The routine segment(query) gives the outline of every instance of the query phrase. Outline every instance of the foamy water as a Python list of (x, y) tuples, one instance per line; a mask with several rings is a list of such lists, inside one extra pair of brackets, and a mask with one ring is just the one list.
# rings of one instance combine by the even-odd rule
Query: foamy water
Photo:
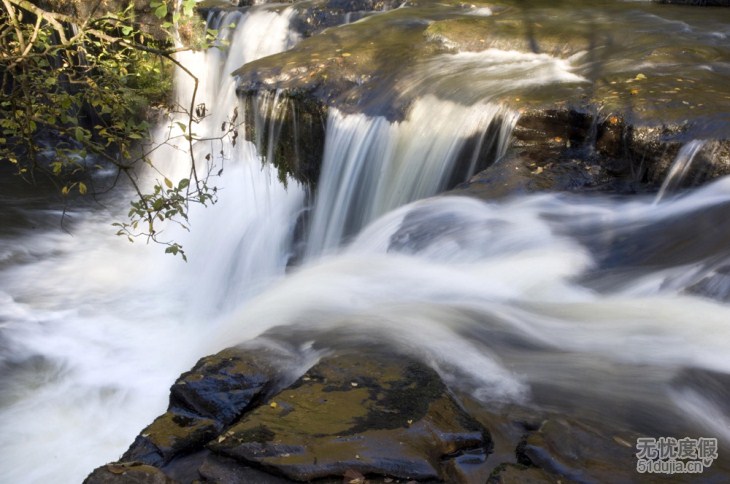
[[(726, 178), (697, 191), (659, 199), (534, 195), (488, 203), (459, 197), (427, 198), (444, 188), (459, 154), (470, 163), (480, 143), (491, 143), (497, 156), (504, 151), (516, 114), (488, 101), (512, 75), (528, 85), (585, 82), (574, 73), (570, 59), (492, 50), (481, 54), (456, 54), (440, 59), (475, 83), (478, 104), (468, 107), (433, 95), (459, 80), (433, 63), (417, 74), (435, 87), (413, 104), (401, 124), (330, 110), (322, 179), (314, 206), (306, 207), (306, 190), (291, 179), (285, 188), (271, 168), (263, 165), (255, 144), (241, 141), (212, 162), (223, 168), (217, 205), (191, 209), (191, 233), (169, 227), (166, 234), (184, 244), (190, 263), (163, 255), (160, 247), (132, 244), (113, 236), (108, 223), (118, 217), (117, 208), (74, 211), (72, 233), (24, 230), (0, 238), (0, 429), (0, 480), (4, 482), (79, 482), (96, 466), (118, 458), (144, 426), (165, 409), (170, 384), (200, 357), (273, 331), (289, 336), (311, 364), (320, 352), (349, 340), (393, 345), (435, 367), (450, 385), (470, 392), (487, 406), (511, 403), (601, 418), (606, 422), (671, 433), (691, 429), (702, 435), (727, 439), (727, 392), (689, 384), (680, 377), (689, 370), (721, 375), (730, 374), (730, 312), (726, 303), (694, 294), (692, 286), (729, 263), (730, 229), (725, 230), (730, 183)], [(223, 26), (235, 21), (240, 28), (222, 33), (246, 58), (231, 59), (220, 51), (194, 54), (188, 59), (200, 77), (199, 99), (209, 105), (238, 106), (229, 72), (252, 59), (290, 47), (297, 39), (288, 29), (291, 11), (274, 12), (263, 8), (218, 19)], [(297, 220), (310, 207), (307, 263), (290, 268)], [(156, 162), (171, 180), (188, 176), (183, 142)], [(211, 118), (196, 126), (199, 134), (213, 133), (232, 113), (213, 109)], [(180, 100), (190, 97), (190, 83), (178, 84)], [(197, 144), (201, 156), (214, 149), (206, 143)]]

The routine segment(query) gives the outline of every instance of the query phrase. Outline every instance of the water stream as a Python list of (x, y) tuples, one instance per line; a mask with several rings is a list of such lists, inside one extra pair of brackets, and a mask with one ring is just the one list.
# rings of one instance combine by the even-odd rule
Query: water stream
[[(518, 114), (483, 97), (466, 105), (434, 96), (447, 83), (455, 82), (451, 67), (409, 109), (403, 122), (330, 110), (321, 180), (313, 203), (295, 179), (283, 184), (250, 141), (228, 148), (213, 162), (222, 167), (219, 204), (191, 212), (191, 232), (169, 230), (188, 250), (189, 264), (162, 254), (159, 247), (131, 244), (114, 236), (108, 224), (118, 216), (116, 207), (74, 210), (71, 235), (53, 228), (9, 227), (0, 241), (0, 482), (79, 482), (95, 467), (118, 458), (142, 428), (165, 409), (170, 383), (200, 357), (271, 331), (287, 334), (304, 348), (315, 340), (323, 347), (347, 339), (389, 342), (433, 365), (447, 381), (489, 405), (516, 403), (581, 415), (659, 435), (689, 432), (730, 441), (727, 385), (700, 385), (687, 374), (699, 374), (708, 381), (726, 382), (730, 369), (730, 305), (704, 296), (698, 285), (730, 267), (730, 229), (725, 222), (730, 200), (730, 179), (723, 179), (679, 197), (639, 196), (630, 198), (558, 194), (524, 195), (491, 202), (448, 196), (430, 198), (453, 183), (456, 170), (463, 179), (475, 171), (478, 154), (488, 150), (496, 160), (504, 151)], [(211, 19), (234, 48), (190, 55), (185, 61), (203, 78), (199, 95), (213, 115), (196, 129), (212, 134), (238, 104), (230, 72), (244, 63), (292, 47), (299, 39), (289, 28), (291, 9), (257, 7), (246, 13), (234, 12)], [(512, 62), (532, 84), (582, 82), (568, 59), (491, 50), (485, 55), (460, 55), (450, 59), (479, 78)], [(160, 152), (159, 166), (172, 180), (186, 176), (175, 161), (187, 157), (181, 145)], [(298, 266), (290, 267), (298, 219), (309, 211), (305, 260)], [(48, 209), (11, 206), (24, 220), (48, 217)], [(681, 151), (677, 166), (689, 165), (701, 142), (693, 142)], [(189, 99), (191, 84), (178, 80), (179, 100)], [(200, 145), (201, 154), (218, 148)], [(435, 66), (421, 66), (430, 77)]]

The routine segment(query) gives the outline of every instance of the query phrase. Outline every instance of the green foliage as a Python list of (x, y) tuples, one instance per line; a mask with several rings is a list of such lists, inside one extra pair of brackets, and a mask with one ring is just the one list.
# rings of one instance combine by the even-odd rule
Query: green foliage
[[(131, 202), (128, 222), (117, 222), (118, 233), (132, 239), (140, 237), (166, 244), (168, 253), (185, 256), (181, 246), (159, 238), (161, 223), (177, 223), (186, 227), (189, 203), (215, 204), (216, 188), (207, 186), (210, 173), (198, 177), (193, 155), (190, 149), (190, 176), (174, 186), (166, 177), (147, 194), (137, 183), (137, 173), (140, 168), (154, 169), (148, 155), (156, 148), (150, 145), (150, 122), (146, 119), (152, 109), (166, 109), (171, 89), (172, 69), (177, 62), (172, 54), (182, 49), (172, 41), (178, 38), (177, 29), (184, 20), (189, 31), (203, 31), (190, 43), (199, 48), (206, 48), (215, 34), (201, 29), (202, 21), (194, 16), (195, 0), (184, 0), (179, 11), (170, 12), (166, 1), (152, 0), (150, 4), (163, 27), (170, 29), (169, 40), (152, 38), (135, 23), (133, 2), (123, 12), (113, 12), (86, 19), (79, 19), (44, 10), (25, 0), (2, 0), (0, 10), (0, 163), (11, 163), (19, 175), (31, 181), (40, 174), (47, 175), (58, 187), (62, 196), (95, 194), (93, 170), (112, 167), (129, 180), (138, 197)], [(185, 110), (189, 120), (185, 136), (192, 146), (194, 135), (192, 127), (197, 120), (193, 108), (195, 100)], [(42, 149), (40, 140), (52, 140), (53, 150)]]

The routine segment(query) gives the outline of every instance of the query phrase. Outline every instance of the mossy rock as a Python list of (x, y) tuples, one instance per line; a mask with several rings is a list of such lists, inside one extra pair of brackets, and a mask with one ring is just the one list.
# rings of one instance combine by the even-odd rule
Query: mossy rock
[(122, 464), (107, 464), (96, 469), (84, 480), (84, 484), (174, 484), (177, 482), (167, 476), (159, 469), (155, 467), (138, 463), (124, 463)]
[(361, 474), (420, 480), (442, 480), (449, 476), (461, 476), (450, 482), (468, 482), (474, 471), (458, 472), (460, 466), (483, 463), (492, 446), (487, 431), (461, 409), (433, 370), (409, 358), (390, 354), (369, 354), (347, 352), (321, 360), (291, 387), (274, 396), (264, 405), (247, 414), (208, 447), (215, 452), (239, 460), (244, 464), (264, 467), (294, 480), (305, 481), (320, 478), (343, 476), (348, 471), (355, 471)]
[(202, 448), (205, 443), (216, 437), (223, 428), (231, 423), (269, 391), (276, 379), (276, 369), (268, 363), (269, 358), (264, 350), (229, 348), (215, 355), (202, 358), (191, 371), (182, 374), (171, 388), (170, 404), (167, 412), (158, 418), (142, 431), (120, 460), (128, 462), (136, 461), (157, 466), (166, 465), (176, 457)]

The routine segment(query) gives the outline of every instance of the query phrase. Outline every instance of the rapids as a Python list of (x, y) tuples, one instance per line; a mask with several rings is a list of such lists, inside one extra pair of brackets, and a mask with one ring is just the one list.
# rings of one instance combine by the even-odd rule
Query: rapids
[[(576, 414), (657, 435), (690, 433), (730, 441), (730, 415), (728, 386), (701, 383), (727, 380), (730, 369), (730, 278), (725, 271), (730, 263), (730, 179), (722, 179), (690, 192), (678, 191), (678, 181), (704, 142), (691, 140), (679, 153), (672, 174), (658, 194), (628, 197), (552, 193), (520, 195), (492, 201), (436, 195), (475, 172), (477, 155), (487, 143), (498, 164), (519, 113), (485, 96), (467, 92), (468, 105), (437, 96), (455, 82), (474, 79), (478, 93), (496, 89), (508, 69), (525, 86), (588, 82), (578, 69), (587, 59), (494, 50), (454, 55), (418, 66), (423, 92), (401, 121), (329, 109), (322, 174), (315, 194), (291, 178), (282, 183), (251, 141), (227, 147), (213, 163), (223, 167), (218, 204), (191, 211), (191, 232), (170, 228), (169, 236), (185, 245), (189, 264), (163, 254), (159, 247), (133, 244), (114, 236), (109, 224), (125, 210), (116, 204), (71, 209), (69, 234), (53, 225), (60, 212), (42, 203), (23, 203), (20, 195), (0, 195), (6, 215), (0, 246), (0, 482), (79, 482), (95, 467), (118, 458), (142, 428), (165, 409), (170, 384), (202, 356), (271, 332), (286, 333), (305, 357), (314, 340), (321, 346), (338, 345), (338, 338), (388, 342), (431, 364), (449, 384), (471, 393), (486, 405), (518, 404)], [(242, 64), (292, 48), (302, 39), (289, 27), (296, 10), (278, 7), (256, 7), (210, 16), (231, 48), (183, 56), (202, 81), (197, 98), (213, 112), (199, 128), (202, 134), (213, 133), (238, 102), (231, 72)], [(184, 147), (172, 145), (160, 152), (157, 167), (172, 179), (183, 178)], [(193, 87), (180, 72), (176, 93), (182, 106), (189, 102)], [(471, 149), (470, 165), (456, 170), (456, 158)], [(159, 126), (159, 138), (175, 128), (175, 117)], [(697, 289), (713, 280), (713, 292)], [(477, 9), (473, 15), (491, 15), (491, 10)], [(439, 75), (438, 62), (449, 66)]]

